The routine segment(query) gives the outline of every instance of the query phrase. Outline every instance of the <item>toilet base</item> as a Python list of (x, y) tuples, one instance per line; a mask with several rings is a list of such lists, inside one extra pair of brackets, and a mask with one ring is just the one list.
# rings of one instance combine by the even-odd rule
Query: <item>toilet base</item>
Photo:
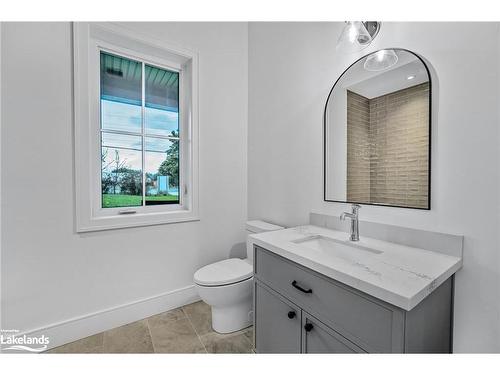
[(204, 286), (195, 284), (198, 293), (203, 301), (211, 306), (212, 318), (212, 328), (219, 333), (229, 333), (241, 330), (252, 325), (253, 321), (252, 313), (253, 307), (253, 277), (233, 284), (221, 286)]
[(212, 314), (212, 328), (219, 333), (229, 333), (241, 330), (252, 325), (251, 315), (252, 305), (251, 300), (236, 305), (219, 307), (211, 306)]

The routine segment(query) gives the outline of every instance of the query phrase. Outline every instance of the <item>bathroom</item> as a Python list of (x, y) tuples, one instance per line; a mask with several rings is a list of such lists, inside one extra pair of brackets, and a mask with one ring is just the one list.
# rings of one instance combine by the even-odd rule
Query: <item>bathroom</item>
[[(239, 353), (244, 362), (265, 353), (307, 353), (304, 329), (310, 314), (314, 332), (322, 327), (356, 352), (399, 353), (412, 352), (410, 342), (419, 342), (417, 353), (500, 353), (500, 215), (500, 144), (498, 103), (500, 95), (500, 27), (498, 22), (426, 22), (380, 21), (378, 25), (326, 21), (316, 22), (242, 22), (143, 22), (1, 22), (1, 333), (48, 338), (45, 348), (40, 356), (2, 346), (2, 360), (15, 352), (55, 361), (71, 354), (152, 354), (149, 358), (188, 352), (203, 360), (201, 353)], [(339, 98), (335, 88), (373, 53), (394, 50), (401, 63), (407, 55), (427, 77), (424, 123), (423, 183), (423, 199), (383, 202), (336, 191), (337, 176), (351, 176), (329, 152), (338, 150), (333, 127)], [(393, 297), (405, 287), (394, 286), (391, 293), (375, 291), (371, 282), (341, 278), (317, 257), (303, 261), (278, 248), (288, 232), (331, 238), (330, 231), (345, 235), (344, 248), (361, 253), (350, 224), (358, 223), (359, 246), (387, 246), (397, 252), (397, 246), (420, 248), (422, 266), (437, 266), (443, 257), (458, 259), (441, 271), (436, 285), (426, 284), (430, 293), (417, 301)], [(283, 275), (280, 266), (300, 263), (300, 269), (364, 300), (349, 301), (333, 319), (366, 314), (381, 318), (377, 333), (349, 333), (350, 321), (338, 329), (335, 321), (265, 278)], [(169, 121), (168, 134), (153, 124), (147, 133), (148, 110), (162, 110), (161, 95), (147, 77), (171, 73), (176, 89), (166, 93), (167, 106), (176, 108), (175, 130)], [(271, 310), (259, 310), (271, 294), (287, 305), (293, 316), (282, 323), (297, 322), (296, 337), (277, 337), (281, 322), (266, 321)], [(428, 306), (427, 315), (414, 318), (442, 336), (410, 339), (411, 330), (422, 331), (404, 323), (444, 285), (443, 299)], [(104, 107), (104, 101), (126, 105), (138, 100), (139, 113), (123, 132), (106, 119), (121, 109)], [(133, 184), (140, 189), (137, 203), (103, 199), (126, 195), (124, 185), (113, 191), (116, 178), (128, 178), (133, 168), (146, 170)], [(352, 30), (363, 33), (377, 27), (369, 42), (352, 51), (342, 43), (342, 33)], [(155, 173), (177, 143), (177, 175)], [(406, 334), (382, 343), (385, 312), (394, 307), (391, 335), (403, 330)], [(314, 294), (323, 291), (305, 276), (295, 285)], [(95, 186), (95, 179), (104, 181), (104, 163), (109, 169), (110, 186)], [(386, 310), (363, 310), (367, 300)], [(135, 78), (122, 71), (124, 64), (137, 70)], [(150, 155), (164, 143), (161, 160)], [(129, 147), (119, 143), (135, 137), (139, 143)], [(361, 203), (354, 219), (351, 203)], [(153, 149), (140, 150), (141, 139)], [(443, 250), (428, 258), (435, 245)], [(272, 265), (269, 276), (258, 275)], [(116, 150), (127, 149), (118, 160)], [(130, 82), (120, 88), (124, 75)], [(220, 310), (231, 299), (231, 308)], [(169, 204), (157, 203), (166, 196)], [(164, 185), (168, 194), (159, 196)]]

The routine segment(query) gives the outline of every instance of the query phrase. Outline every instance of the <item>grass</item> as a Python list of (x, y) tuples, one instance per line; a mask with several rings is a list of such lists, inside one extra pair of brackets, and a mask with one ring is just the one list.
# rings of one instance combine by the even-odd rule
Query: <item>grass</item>
[[(115, 194), (103, 194), (102, 197), (103, 208), (121, 207), (140, 206), (142, 205), (142, 196), (127, 195)], [(167, 201), (169, 202), (174, 201), (174, 202), (178, 201), (178, 196), (170, 195), (166, 195), (164, 196), (146, 196), (146, 202), (151, 201)]]

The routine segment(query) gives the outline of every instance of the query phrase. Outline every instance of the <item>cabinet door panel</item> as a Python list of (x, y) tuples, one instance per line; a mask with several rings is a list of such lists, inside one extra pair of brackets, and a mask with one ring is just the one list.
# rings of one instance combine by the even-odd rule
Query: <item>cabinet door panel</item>
[(358, 353), (364, 353), (361, 349), (333, 330), (306, 313), (303, 313), (302, 327), (303, 331), (303, 351), (306, 353), (337, 353), (341, 354)]
[(255, 335), (256, 351), (259, 353), (300, 353), (301, 339), (301, 310), (297, 307), (262, 284), (255, 283)]

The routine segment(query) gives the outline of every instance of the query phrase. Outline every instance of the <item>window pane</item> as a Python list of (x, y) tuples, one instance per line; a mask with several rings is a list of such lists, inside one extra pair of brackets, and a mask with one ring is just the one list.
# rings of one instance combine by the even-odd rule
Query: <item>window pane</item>
[(102, 129), (120, 130), (135, 132), (141, 132), (142, 81), (142, 64), (136, 61), (102, 52), (101, 53), (101, 126)]
[(169, 136), (174, 132), (178, 137), (179, 125), (179, 73), (146, 65), (145, 70), (145, 130), (147, 134)]
[(101, 99), (101, 129), (133, 132), (140, 133), (141, 131), (141, 106), (134, 105)]
[(142, 151), (141, 153), (142, 142), (140, 136), (134, 136), (118, 134), (113, 134), (102, 132), (102, 138), (101, 157), (102, 167), (101, 174), (102, 208), (137, 206), (142, 206)]
[(145, 137), (146, 147), (145, 156), (146, 190), (146, 205), (179, 203), (179, 141), (149, 137)]

